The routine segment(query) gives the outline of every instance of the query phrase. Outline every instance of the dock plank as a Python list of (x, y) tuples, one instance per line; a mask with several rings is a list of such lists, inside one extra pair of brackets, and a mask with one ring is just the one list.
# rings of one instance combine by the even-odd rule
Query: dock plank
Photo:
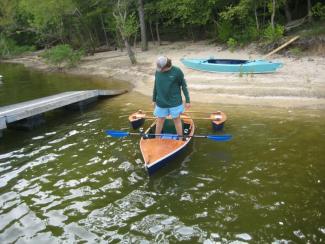
[(85, 91), (75, 91), (65, 92), (58, 94), (36, 99), (7, 106), (0, 107), (0, 130), (6, 128), (6, 124), (10, 123), (40, 114), (62, 107), (86, 100), (92, 98), (98, 97), (113, 96), (122, 94), (126, 92), (126, 90), (89, 90)]

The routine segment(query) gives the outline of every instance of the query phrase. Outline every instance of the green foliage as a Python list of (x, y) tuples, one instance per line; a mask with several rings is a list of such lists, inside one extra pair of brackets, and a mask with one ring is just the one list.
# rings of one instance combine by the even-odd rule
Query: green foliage
[(30, 52), (35, 50), (35, 47), (29, 46), (21, 46), (17, 45), (15, 41), (11, 39), (5, 37), (4, 35), (0, 35), (0, 58), (11, 58), (11, 57), (23, 54), (27, 52)]
[(311, 11), (312, 11), (313, 16), (320, 19), (321, 20), (325, 20), (325, 4), (323, 4), (319, 2), (317, 3), (313, 6)]
[[(0, 0), (0, 32), (16, 44), (7, 44), (12, 42), (6, 39), (5, 46), (0, 52), (8, 54), (7, 46), (11, 46), (10, 53), (16, 53), (14, 45), (36, 45), (41, 48), (57, 44), (68, 43), (75, 49), (83, 48), (92, 54), (97, 47), (106, 45), (115, 47), (121, 43), (121, 39), (129, 39), (137, 33), (139, 28), (137, 6), (138, 0)], [(306, 12), (307, 0), (296, 1), (290, 0), (276, 0), (273, 6), (273, 0), (151, 0), (145, 0), (145, 20), (152, 23), (148, 26), (147, 33), (152, 26), (153, 35), (156, 35), (156, 27), (162, 39), (175, 40), (183, 39), (190, 34), (193, 40), (209, 35), (213, 38), (225, 43), (231, 38), (237, 41), (237, 45), (242, 45), (257, 40), (261, 37), (268, 42), (272, 42), (278, 39), (283, 33), (281, 26), (276, 26), (274, 30), (269, 26), (270, 21), (282, 25), (286, 22), (285, 7), (292, 13), (292, 21), (299, 18)], [(325, 5), (322, 0), (312, 0), (312, 12), (314, 20), (322, 22), (325, 18)], [(312, 33), (321, 34), (325, 28), (315, 28)], [(303, 25), (304, 30), (308, 29), (306, 36), (311, 33), (306, 25)]]
[(232, 21), (238, 19), (236, 20), (241, 20), (245, 21), (252, 11), (253, 0), (242, 0), (237, 4), (239, 5), (231, 5), (227, 7), (226, 7), (225, 11), (221, 12), (220, 15), (221, 18), (228, 21)]
[(40, 31), (44, 31), (44, 29), (50, 26), (57, 28), (59, 28), (62, 23), (62, 17), (67, 13), (72, 12), (74, 6), (72, 0), (45, 0), (41, 1), (37, 0), (20, 0), (19, 6), (21, 10), (25, 11), (31, 15), (30, 22), (31, 26), (35, 28)]
[(227, 45), (231, 52), (233, 52), (238, 44), (237, 40), (232, 38), (229, 38), (227, 42)]
[(59, 45), (52, 48), (46, 51), (42, 56), (46, 61), (48, 64), (60, 69), (64, 67), (73, 67), (77, 65), (80, 61), (84, 53), (82, 50), (75, 51), (69, 46), (71, 45)]
[(219, 14), (221, 19), (220, 23), (218, 26), (218, 34), (219, 40), (225, 42), (232, 38), (237, 40), (240, 45), (245, 44), (252, 41), (256, 40), (258, 38), (259, 34), (254, 18), (254, 8), (258, 1), (250, 0), (240, 0), (237, 5), (231, 5), (224, 8), (226, 9)]
[(124, 24), (124, 28), (122, 28), (123, 33), (121, 34), (124, 36), (128, 38), (137, 33), (139, 26), (136, 15), (133, 13), (134, 14), (130, 14), (126, 19)]
[(278, 40), (283, 36), (284, 30), (284, 26), (278, 25), (277, 25), (273, 28), (270, 24), (264, 31), (263, 36), (266, 43), (272, 43)]
[(235, 30), (234, 36), (239, 42), (239, 43), (243, 45), (256, 40), (259, 38), (259, 32), (253, 22), (248, 19), (244, 26), (240, 26), (236, 29)]
[(139, 25), (137, 21), (136, 14), (134, 13), (129, 14), (130, 3), (126, 0), (121, 0), (116, 4), (115, 9), (113, 14), (115, 19), (116, 26), (123, 38), (128, 39), (138, 31)]
[(245, 44), (251, 41), (252, 41), (256, 40), (259, 36), (259, 32), (251, 19), (247, 19), (244, 23), (238, 24), (235, 25), (229, 22), (224, 20), (219, 23), (217, 28), (218, 32), (218, 40), (225, 43), (231, 38), (236, 39), (239, 44)]
[(168, 25), (172, 25), (179, 22), (182, 27), (186, 27), (188, 25), (204, 25), (208, 23), (211, 19), (213, 8), (218, 2), (218, 0), (205, 0), (204, 2), (195, 0), (160, 0), (157, 4), (158, 8), (157, 9), (162, 17), (164, 17)]
[(230, 22), (224, 20), (224, 21), (219, 22), (217, 27), (218, 33), (218, 38), (221, 42), (225, 42), (230, 38), (232, 37), (233, 31), (232, 26)]
[(16, 5), (16, 1), (10, 0), (1, 0), (0, 3), (0, 28), (5, 28), (13, 24), (14, 22), (15, 11)]

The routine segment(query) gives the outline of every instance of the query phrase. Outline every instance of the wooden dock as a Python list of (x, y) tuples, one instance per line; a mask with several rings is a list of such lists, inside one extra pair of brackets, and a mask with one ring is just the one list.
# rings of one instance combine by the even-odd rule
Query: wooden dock
[(7, 125), (28, 118), (37, 117), (45, 112), (53, 110), (62, 107), (81, 104), (84, 101), (87, 105), (87, 101), (88, 101), (102, 97), (107, 97), (119, 95), (128, 92), (125, 90), (88, 90), (84, 91), (75, 91), (65, 92), (58, 94), (41, 98), (19, 103), (12, 105), (0, 107), (0, 131), (7, 128)]

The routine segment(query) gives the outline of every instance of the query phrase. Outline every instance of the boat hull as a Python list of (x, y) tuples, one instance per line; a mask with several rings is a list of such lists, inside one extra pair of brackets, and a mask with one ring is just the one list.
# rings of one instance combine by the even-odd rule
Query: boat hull
[(274, 72), (279, 68), (283, 66), (283, 64), (279, 62), (274, 62), (266, 60), (241, 60), (219, 59), (190, 59), (184, 58), (180, 60), (186, 67), (197, 70), (209, 72), (233, 73), (270, 73)]
[(158, 162), (157, 162), (153, 165), (148, 167), (147, 165), (146, 168), (148, 172), (149, 175), (151, 175), (161, 168), (165, 166), (174, 159), (178, 157), (178, 155), (182, 153), (186, 147), (182, 147), (181, 149), (176, 152), (175, 152), (171, 155), (163, 159)]
[[(140, 138), (140, 148), (145, 164), (147, 170), (150, 175), (169, 163), (181, 153), (186, 147), (190, 142), (194, 133), (195, 128), (193, 120), (188, 117), (183, 119), (183, 128), (188, 132), (184, 134), (188, 135), (185, 140), (175, 140), (175, 127), (171, 130), (166, 128), (165, 124), (162, 133), (165, 134), (162, 138)], [(155, 126), (156, 122), (154, 122), (146, 132), (145, 134), (154, 133)], [(172, 119), (166, 119), (166, 122), (173, 125)]]

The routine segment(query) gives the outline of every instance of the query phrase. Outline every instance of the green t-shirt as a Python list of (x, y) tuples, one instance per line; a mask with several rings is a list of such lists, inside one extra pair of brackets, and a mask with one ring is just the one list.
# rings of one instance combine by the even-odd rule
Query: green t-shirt
[(186, 103), (190, 103), (190, 99), (187, 87), (186, 81), (185, 81), (183, 72), (177, 67), (173, 66), (169, 71), (163, 72), (156, 71), (155, 77), (155, 81), (153, 93), (153, 100), (159, 107), (164, 108), (176, 107), (182, 104), (181, 88), (186, 99)]

